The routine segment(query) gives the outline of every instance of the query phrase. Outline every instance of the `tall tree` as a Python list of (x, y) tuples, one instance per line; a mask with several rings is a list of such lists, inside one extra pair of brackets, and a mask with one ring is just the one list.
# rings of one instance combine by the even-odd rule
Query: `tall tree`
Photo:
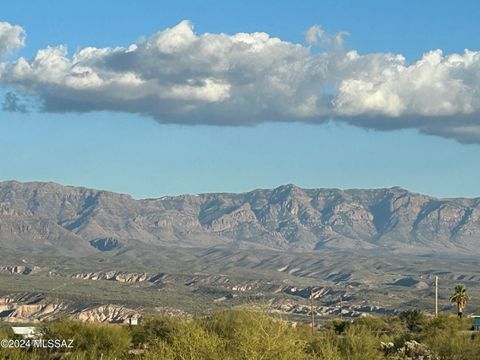
[(457, 312), (459, 317), (462, 318), (463, 316), (463, 309), (465, 308), (467, 301), (471, 300), (469, 296), (465, 287), (463, 284), (459, 284), (455, 286), (454, 293), (450, 298), (450, 302), (453, 303), (457, 306)]

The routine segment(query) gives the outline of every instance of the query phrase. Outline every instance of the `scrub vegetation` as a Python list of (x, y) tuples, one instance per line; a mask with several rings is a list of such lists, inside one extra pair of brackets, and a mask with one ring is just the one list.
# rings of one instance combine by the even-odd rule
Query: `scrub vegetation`
[[(188, 360), (199, 359), (289, 360), (302, 359), (349, 360), (411, 359), (464, 360), (477, 359), (480, 352), (480, 333), (473, 331), (471, 319), (450, 314), (443, 314), (435, 318), (416, 310), (410, 310), (393, 317), (362, 317), (352, 321), (332, 320), (322, 327), (313, 329), (306, 324), (293, 324), (281, 318), (263, 313), (243, 310), (226, 310), (190, 319), (167, 317), (143, 318), (137, 326), (89, 324), (63, 319), (44, 324), (39, 328), (43, 339), (74, 339), (74, 349), (48, 350), (0, 349), (0, 358), (13, 360), (28, 359), (105, 359), (145, 359)], [(14, 338), (9, 328), (4, 326), (0, 331), (0, 338)]]

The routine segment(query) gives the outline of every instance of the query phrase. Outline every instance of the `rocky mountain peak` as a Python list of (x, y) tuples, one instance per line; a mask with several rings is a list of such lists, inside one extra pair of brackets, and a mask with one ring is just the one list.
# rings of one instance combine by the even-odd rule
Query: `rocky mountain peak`
[(0, 186), (0, 243), (10, 248), (37, 249), (48, 244), (59, 250), (88, 252), (126, 250), (132, 244), (145, 244), (149, 246), (189, 246), (208, 247), (221, 244), (298, 251), (312, 251), (324, 248), (345, 249), (375, 249), (393, 251), (479, 251), (480, 225), (480, 199), (440, 199), (413, 193), (399, 187), (371, 190), (303, 189), (291, 184), (280, 186), (271, 190), (256, 190), (239, 194), (219, 193), (162, 197), (158, 199), (136, 200), (127, 195), (89, 189), (63, 186), (51, 183), (34, 183), (2, 182)]

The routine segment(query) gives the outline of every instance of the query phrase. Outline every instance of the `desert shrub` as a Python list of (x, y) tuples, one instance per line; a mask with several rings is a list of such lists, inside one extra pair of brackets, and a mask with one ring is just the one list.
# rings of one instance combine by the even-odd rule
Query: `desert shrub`
[(406, 343), (402, 347), (398, 349), (395, 355), (391, 357), (391, 359), (414, 360), (436, 360), (437, 358), (428, 347), (424, 344), (419, 343), (414, 340), (404, 342)]
[(448, 359), (463, 360), (474, 359), (476, 354), (472, 354), (472, 341), (464, 334), (459, 333), (452, 330), (446, 329), (436, 332), (431, 338), (425, 338), (424, 342), (431, 348), (434, 353), (438, 355), (440, 359)]
[(22, 349), (4, 349), (0, 348), (0, 359), (5, 360), (42, 360), (46, 357), (37, 351), (29, 351)]
[(406, 330), (399, 318), (395, 317), (382, 317), (366, 316), (359, 318), (353, 322), (352, 326), (361, 326), (367, 329), (371, 333), (379, 338), (384, 341), (390, 341), (394, 337), (402, 336)]
[(174, 351), (170, 345), (164, 341), (159, 340), (154, 344), (145, 352), (141, 358), (143, 360), (160, 360), (158, 359), (167, 360), (176, 360), (176, 355)]
[(141, 324), (130, 329), (133, 344), (137, 347), (146, 348), (145, 359), (180, 359), (184, 360), (191, 359), (223, 359), (220, 339), (214, 334), (207, 332), (198, 321), (189, 321), (181, 319), (176, 319), (164, 317), (158, 317), (143, 320)]
[(475, 337), (472, 338), (471, 334), (465, 330), (460, 330), (459, 327), (455, 328), (444, 327), (446, 328), (431, 328), (425, 335), (423, 342), (429, 346), (435, 354), (437, 354), (440, 359), (450, 359), (461, 360), (474, 359), (480, 351), (479, 343), (475, 341)]
[(179, 320), (175, 329), (174, 335), (172, 338), (157, 345), (161, 347), (167, 344), (170, 348), (166, 353), (170, 352), (175, 354), (174, 359), (183, 360), (203, 359), (208, 360), (225, 359), (224, 350), (222, 346), (222, 342), (218, 336), (205, 330), (197, 321), (191, 321)]
[(440, 314), (439, 316), (430, 320), (426, 325), (424, 329), (424, 334), (431, 334), (436, 331), (447, 329), (452, 329), (456, 331), (467, 330), (469, 327), (471, 322), (467, 319), (464, 318), (462, 319), (452, 314)]
[(176, 325), (178, 321), (167, 317), (152, 317), (144, 319), (138, 326), (132, 326), (129, 330), (132, 338), (132, 342), (135, 347), (147, 346), (156, 344), (161, 340), (168, 341), (174, 336)]
[(471, 328), (471, 321), (468, 319), (461, 319), (451, 314), (443, 314), (436, 318), (432, 319), (426, 326), (421, 335), (420, 341), (425, 344), (437, 355), (439, 359), (446, 360), (450, 359), (461, 360), (473, 359), (477, 357), (480, 352), (480, 344), (476, 336), (469, 331)]
[(326, 329), (333, 330), (336, 334), (340, 334), (344, 333), (351, 324), (351, 323), (347, 321), (343, 321), (338, 319), (336, 319), (327, 323)]
[(359, 325), (357, 326), (351, 326), (346, 330), (344, 335), (338, 337), (338, 346), (342, 359), (347, 360), (363, 360), (367, 359), (372, 360), (381, 359), (383, 355), (380, 349), (380, 340), (372, 334), (366, 327)]
[(13, 332), (9, 328), (5, 327), (0, 327), (0, 339), (8, 339), (12, 337), (13, 336)]
[(312, 357), (317, 359), (328, 360), (342, 360), (338, 347), (337, 335), (331, 328), (330, 330), (318, 332), (312, 336), (310, 336), (305, 348), (305, 352)]
[(398, 318), (406, 327), (410, 332), (418, 333), (422, 331), (427, 324), (428, 320), (424, 313), (416, 309), (408, 310), (401, 313)]
[(202, 321), (204, 327), (210, 332), (216, 334), (222, 341), (225, 352), (233, 359), (276, 359), (280, 360), (285, 359), (293, 360), (298, 359), (305, 359), (307, 355), (304, 350), (307, 343), (305, 339), (302, 339), (298, 330), (293, 328), (289, 323), (280, 319), (275, 319), (258, 312), (251, 312), (240, 310), (232, 310), (215, 313), (212, 318)]
[(75, 353), (77, 357), (83, 354), (87, 358), (93, 359), (103, 357), (104, 360), (110, 357), (119, 357), (127, 351), (131, 344), (131, 338), (125, 327), (118, 325), (110, 325), (83, 323), (78, 321), (64, 320), (59, 320), (47, 324), (43, 329), (44, 339), (60, 339), (65, 340), (72, 339)]
[[(100, 359), (105, 360), (139, 359), (150, 360), (156, 359), (175, 360), (248, 360), (262, 359), (296, 360), (311, 359), (334, 360), (378, 360), (382, 359), (397, 360), (468, 360), (477, 358), (480, 351), (480, 335), (470, 330), (472, 323), (470, 319), (461, 319), (451, 315), (443, 315), (433, 320), (418, 312), (406, 312), (397, 317), (361, 317), (352, 322), (331, 321), (324, 327), (313, 331), (307, 324), (294, 326), (281, 318), (269, 316), (264, 313), (239, 310), (218, 311), (212, 315), (191, 320), (163, 317), (146, 318), (137, 326), (129, 327), (117, 325), (90, 324), (67, 320), (61, 320), (48, 323), (43, 327), (44, 339), (74, 339), (74, 349), (65, 351), (49, 350), (0, 349), (0, 359), (17, 360), (31, 359), (36, 360), (66, 359), (75, 360)], [(0, 338), (10, 338), (14, 336), (9, 328), (0, 328)], [(133, 348), (137, 354), (128, 353)]]

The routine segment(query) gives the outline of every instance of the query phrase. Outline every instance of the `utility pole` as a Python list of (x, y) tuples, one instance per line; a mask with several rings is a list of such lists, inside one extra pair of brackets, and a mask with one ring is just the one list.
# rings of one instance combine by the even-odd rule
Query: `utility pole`
[(314, 311), (313, 300), (314, 296), (313, 287), (310, 294), (310, 302), (311, 320), (311, 326), (312, 336), (314, 332), (315, 322), (315, 318)]
[(343, 315), (342, 311), (343, 307), (343, 294), (341, 294), (340, 297), (340, 320), (343, 321)]
[(438, 303), (438, 276), (435, 276), (435, 317), (438, 317), (438, 312), (439, 314), (438, 308), (439, 304)]

